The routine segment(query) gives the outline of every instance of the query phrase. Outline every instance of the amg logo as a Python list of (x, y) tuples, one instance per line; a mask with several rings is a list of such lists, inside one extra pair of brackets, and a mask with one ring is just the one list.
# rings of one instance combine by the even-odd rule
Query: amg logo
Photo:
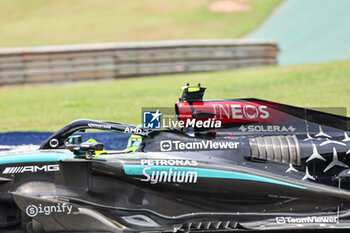
[(39, 171), (46, 172), (50, 172), (59, 171), (59, 166), (57, 163), (56, 165), (52, 165), (34, 166), (24, 166), (10, 167), (6, 167), (2, 174), (12, 174), (19, 173), (30, 172), (34, 173)]

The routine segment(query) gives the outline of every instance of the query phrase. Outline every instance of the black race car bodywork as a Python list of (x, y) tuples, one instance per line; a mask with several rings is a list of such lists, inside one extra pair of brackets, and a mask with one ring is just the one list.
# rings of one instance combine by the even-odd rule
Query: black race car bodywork
[[(55, 133), (42, 144), (39, 150), (22, 152), (8, 152), (0, 155), (0, 228), (5, 229), (15, 226), (20, 226), (30, 232), (180, 232), (285, 229), (350, 228), (350, 188), (349, 167), (350, 141), (348, 127), (349, 119), (341, 116), (255, 99), (223, 100), (203, 101), (204, 88), (195, 89), (191, 94), (188, 86), (175, 108), (180, 120), (204, 121), (210, 119), (221, 120), (221, 126), (202, 128), (197, 125), (192, 128), (149, 130), (127, 125), (91, 120), (76, 120)], [(134, 154), (107, 150), (108, 154), (96, 156), (94, 152), (101, 149), (101, 143), (81, 143), (78, 135), (87, 129), (137, 134), (143, 137), (142, 144)]]

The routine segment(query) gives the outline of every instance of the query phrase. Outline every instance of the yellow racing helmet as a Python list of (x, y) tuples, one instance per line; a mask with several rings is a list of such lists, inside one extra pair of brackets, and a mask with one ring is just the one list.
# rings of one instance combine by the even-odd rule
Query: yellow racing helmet
[(140, 146), (142, 142), (142, 137), (138, 135), (131, 135), (128, 141), (127, 147), (125, 151), (127, 152), (125, 153), (134, 153)]

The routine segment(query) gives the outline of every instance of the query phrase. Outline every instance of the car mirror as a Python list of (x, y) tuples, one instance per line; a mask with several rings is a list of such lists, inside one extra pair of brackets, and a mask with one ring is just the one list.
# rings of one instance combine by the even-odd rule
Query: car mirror
[(91, 150), (96, 151), (103, 150), (104, 148), (104, 144), (102, 143), (83, 143), (80, 145), (80, 149), (85, 150)]

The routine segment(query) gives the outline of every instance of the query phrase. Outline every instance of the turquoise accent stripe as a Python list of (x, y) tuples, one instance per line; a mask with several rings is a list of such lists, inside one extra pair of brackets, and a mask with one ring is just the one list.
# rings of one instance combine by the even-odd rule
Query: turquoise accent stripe
[(210, 178), (235, 179), (242, 180), (248, 180), (252, 181), (270, 183), (275, 184), (292, 187), (302, 189), (307, 189), (307, 187), (297, 185), (290, 183), (269, 178), (254, 175), (238, 172), (210, 169), (191, 167), (185, 167), (165, 166), (131, 165), (124, 165), (124, 171), (126, 175), (143, 175), (143, 169), (150, 166), (153, 170), (146, 170), (147, 174), (151, 175), (151, 171), (169, 171), (170, 168), (177, 168), (177, 171), (193, 171), (197, 172), (197, 177)]
[(0, 155), (0, 164), (20, 163), (39, 162), (56, 162), (64, 160), (74, 156), (71, 154), (52, 152), (38, 152), (36, 153), (32, 153), (16, 154)]

